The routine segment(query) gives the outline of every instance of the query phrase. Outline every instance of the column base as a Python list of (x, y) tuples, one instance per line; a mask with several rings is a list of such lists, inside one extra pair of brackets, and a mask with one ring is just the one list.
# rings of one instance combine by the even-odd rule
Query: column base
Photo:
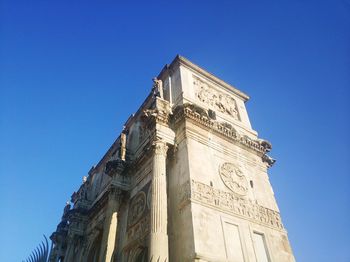
[(151, 243), (149, 251), (149, 261), (152, 262), (168, 262), (168, 238), (167, 234), (161, 233), (151, 233), (150, 236), (150, 241)]

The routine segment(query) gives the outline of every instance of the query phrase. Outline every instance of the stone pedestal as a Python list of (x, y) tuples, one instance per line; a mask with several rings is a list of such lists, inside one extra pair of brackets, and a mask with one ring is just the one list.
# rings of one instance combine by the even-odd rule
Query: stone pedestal
[(168, 146), (161, 140), (156, 140), (153, 145), (154, 147), (153, 166), (152, 177), (152, 183), (151, 194), (152, 198), (151, 202), (150, 213), (151, 218), (150, 221), (150, 232), (149, 255), (149, 261), (157, 261), (161, 262), (168, 261), (168, 246), (167, 223), (167, 199), (166, 176), (166, 160), (167, 150)]

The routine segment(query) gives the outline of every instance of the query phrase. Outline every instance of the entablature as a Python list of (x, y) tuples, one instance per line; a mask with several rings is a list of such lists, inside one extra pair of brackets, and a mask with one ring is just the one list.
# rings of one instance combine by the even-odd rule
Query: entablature
[(158, 76), (160, 79), (164, 78), (169, 74), (170, 74), (177, 68), (181, 65), (201, 75), (210, 81), (225, 89), (225, 90), (238, 96), (245, 101), (249, 100), (249, 96), (231, 85), (222, 80), (206, 70), (195, 64), (190, 61), (184, 57), (180, 55), (177, 55), (174, 60), (169, 64), (171, 65), (166, 65), (162, 70)]
[(258, 153), (261, 157), (271, 150), (271, 145), (268, 141), (260, 139), (255, 139), (251, 138), (247, 135), (241, 134), (229, 123), (216, 121), (211, 112), (197, 105), (193, 104), (185, 104), (177, 107), (174, 111), (173, 121), (176, 126), (180, 121), (189, 120), (195, 124), (203, 128), (213, 131), (217, 134), (228, 139), (232, 142), (238, 143), (243, 146)]

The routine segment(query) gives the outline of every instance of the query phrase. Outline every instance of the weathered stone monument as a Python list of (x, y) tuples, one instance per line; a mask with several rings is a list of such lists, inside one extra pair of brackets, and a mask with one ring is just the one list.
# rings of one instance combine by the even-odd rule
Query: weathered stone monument
[(266, 154), (271, 150), (271, 143), (257, 137), (257, 132), (252, 129), (245, 106), (248, 96), (235, 88), (182, 57), (178, 55), (171, 64), (166, 66), (154, 80), (153, 89), (136, 113), (128, 119), (122, 132), (97, 165), (91, 169), (78, 190), (72, 194), (71, 203), (67, 203), (60, 223), (51, 237), (54, 244), (50, 256), (51, 261), (118, 261), (127, 262), (140, 261), (179, 262), (196, 261), (239, 262), (243, 261), (274, 262), (294, 261), (286, 231), (283, 225), (267, 172), (275, 160)]

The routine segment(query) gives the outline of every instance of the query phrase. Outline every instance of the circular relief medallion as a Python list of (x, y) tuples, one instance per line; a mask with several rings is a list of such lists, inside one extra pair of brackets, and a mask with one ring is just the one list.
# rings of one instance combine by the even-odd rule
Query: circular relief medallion
[(132, 225), (139, 221), (143, 215), (146, 205), (146, 194), (142, 191), (136, 195), (132, 201), (131, 206), (130, 204), (128, 224), (131, 225)]
[(219, 171), (221, 178), (226, 186), (233, 192), (239, 195), (246, 195), (248, 190), (248, 184), (247, 180), (242, 171), (242, 168), (235, 164), (226, 162), (220, 166), (220, 170)]

